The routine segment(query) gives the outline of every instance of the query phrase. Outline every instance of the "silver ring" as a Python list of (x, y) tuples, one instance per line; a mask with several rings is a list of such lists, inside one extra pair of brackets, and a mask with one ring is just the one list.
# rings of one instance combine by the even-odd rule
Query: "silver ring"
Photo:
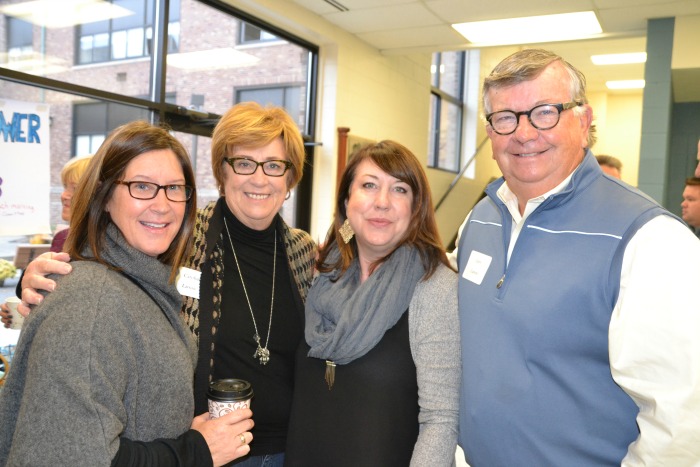
[(240, 433), (239, 436), (241, 443), (241, 445), (245, 445), (246, 443), (246, 439), (244, 433)]

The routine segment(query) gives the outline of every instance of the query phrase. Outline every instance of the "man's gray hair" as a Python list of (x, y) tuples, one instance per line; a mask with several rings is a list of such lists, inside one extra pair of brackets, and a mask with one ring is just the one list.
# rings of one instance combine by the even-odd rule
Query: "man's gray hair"
[[(585, 90), (586, 82), (585, 76), (575, 67), (553, 52), (542, 49), (524, 49), (510, 55), (500, 62), (484, 80), (482, 95), (484, 114), (490, 114), (492, 110), (488, 96), (489, 90), (507, 87), (535, 79), (551, 64), (558, 61), (563, 65), (570, 78), (570, 100), (588, 104)], [(588, 138), (588, 148), (592, 147), (596, 140), (595, 131), (595, 125), (590, 126)], [(572, 109), (578, 116), (585, 111), (581, 106)]]

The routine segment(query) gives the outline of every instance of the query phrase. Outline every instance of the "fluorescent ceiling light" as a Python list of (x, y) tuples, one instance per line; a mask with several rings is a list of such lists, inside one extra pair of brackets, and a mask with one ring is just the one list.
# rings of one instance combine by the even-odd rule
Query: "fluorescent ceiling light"
[(645, 63), (647, 58), (646, 52), (639, 52), (635, 53), (625, 53), (615, 54), (595, 55), (591, 56), (592, 63), (596, 65), (613, 65), (624, 64)]
[(645, 86), (645, 80), (621, 80), (617, 81), (607, 81), (606, 85), (608, 89), (613, 89), (617, 90), (626, 89), (643, 89)]
[(505, 19), (454, 24), (451, 26), (472, 43), (485, 46), (490, 45), (524, 44), (579, 39), (602, 33), (602, 29), (593, 11)]
[(7, 16), (11, 16), (31, 23), (40, 26), (51, 28), (71, 27), (77, 25), (132, 15), (134, 12), (120, 6), (100, 0), (34, 0), (0, 7), (0, 11)]
[(186, 70), (200, 70), (211, 69), (234, 68), (253, 65), (259, 62), (260, 59), (252, 55), (230, 48), (220, 48), (214, 49), (184, 53), (168, 54), (167, 59), (167, 65)]

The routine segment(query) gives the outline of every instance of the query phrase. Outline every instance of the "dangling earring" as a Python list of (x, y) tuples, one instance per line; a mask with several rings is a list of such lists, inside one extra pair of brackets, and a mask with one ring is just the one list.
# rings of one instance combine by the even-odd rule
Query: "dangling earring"
[(288, 191), (284, 199), (286, 200), (290, 200), (289, 199), (291, 195), (291, 191)]
[(339, 229), (339, 232), (345, 244), (347, 244), (350, 242), (354, 235), (354, 231), (351, 226), (348, 219), (346, 218), (343, 224)]

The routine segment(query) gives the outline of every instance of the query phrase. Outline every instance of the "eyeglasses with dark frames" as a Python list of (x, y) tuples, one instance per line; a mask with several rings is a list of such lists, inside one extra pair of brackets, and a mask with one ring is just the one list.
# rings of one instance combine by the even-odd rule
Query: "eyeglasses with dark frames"
[(292, 162), (285, 160), (271, 160), (260, 162), (244, 157), (226, 157), (224, 159), (232, 168), (236, 174), (243, 175), (250, 175), (254, 174), (259, 166), (260, 166), (265, 174), (272, 177), (280, 177), (284, 175), (288, 169), (292, 167)]
[(189, 200), (194, 192), (194, 188), (186, 185), (168, 184), (170, 185), (159, 185), (155, 183), (140, 181), (116, 181), (113, 183), (127, 186), (130, 196), (139, 200), (147, 200), (154, 199), (162, 188), (167, 199), (174, 202), (185, 202)]
[(497, 111), (486, 115), (486, 119), (497, 134), (502, 135), (508, 135), (514, 133), (518, 126), (520, 121), (520, 116), (526, 115), (531, 125), (538, 130), (548, 130), (555, 127), (559, 122), (561, 112), (583, 105), (583, 102), (577, 101), (554, 104), (542, 104), (534, 107), (528, 111), (517, 112), (510, 110)]

